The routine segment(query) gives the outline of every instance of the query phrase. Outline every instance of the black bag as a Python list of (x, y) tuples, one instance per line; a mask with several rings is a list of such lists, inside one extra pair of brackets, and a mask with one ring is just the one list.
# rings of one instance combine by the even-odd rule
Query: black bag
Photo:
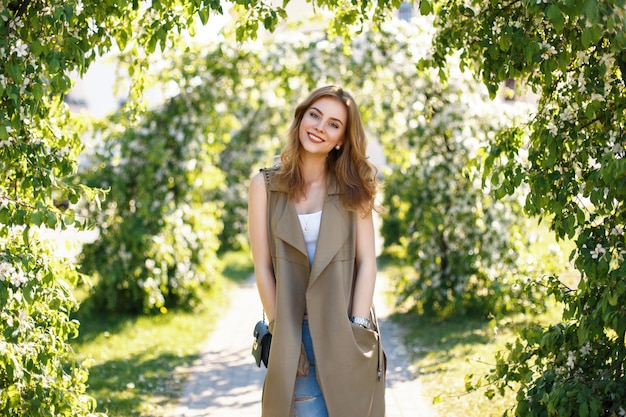
[(254, 340), (252, 350), (252, 354), (255, 359), (257, 365), (259, 368), (262, 361), (266, 368), (268, 364), (272, 336), (269, 331), (268, 324), (265, 323), (265, 319), (256, 323), (253, 334)]

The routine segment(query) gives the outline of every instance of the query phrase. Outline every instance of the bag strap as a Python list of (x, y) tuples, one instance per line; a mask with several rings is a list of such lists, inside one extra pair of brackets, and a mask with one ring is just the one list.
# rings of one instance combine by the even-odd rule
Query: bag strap
[(383, 377), (386, 372), (386, 363), (385, 354), (383, 348), (381, 344), (382, 335), (381, 334), (379, 325), (378, 320), (374, 306), (372, 305), (370, 313), (372, 318), (373, 323), (375, 327), (375, 330), (378, 334), (377, 342), (378, 346), (378, 354), (377, 377), (380, 382), (383, 378)]
[[(263, 168), (259, 171), (263, 172), (265, 180), (266, 190), (268, 202), (268, 206), (269, 208), (270, 188), (270, 178), (269, 173), (267, 168)], [(264, 309), (262, 309), (262, 318), (263, 322), (266, 322), (266, 317)], [(268, 211), (268, 222), (267, 224), (269, 225), (270, 216), (269, 209)]]

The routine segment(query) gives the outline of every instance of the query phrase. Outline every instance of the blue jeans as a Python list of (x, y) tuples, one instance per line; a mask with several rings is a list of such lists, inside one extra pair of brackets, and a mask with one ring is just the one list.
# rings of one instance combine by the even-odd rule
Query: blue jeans
[(296, 417), (328, 417), (328, 413), (324, 399), (316, 377), (316, 369), (312, 341), (307, 320), (303, 320), (302, 339), (309, 363), (309, 371), (307, 376), (297, 376), (295, 384), (294, 409)]

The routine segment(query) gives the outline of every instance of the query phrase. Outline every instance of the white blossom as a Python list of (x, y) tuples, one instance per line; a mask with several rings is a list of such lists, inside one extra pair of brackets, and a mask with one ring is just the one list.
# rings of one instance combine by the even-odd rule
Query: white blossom
[(10, 282), (14, 287), (19, 287), (27, 282), (28, 278), (25, 273), (21, 269), (17, 268), (12, 264), (5, 261), (0, 264), (0, 281)]
[(553, 135), (557, 135), (558, 133), (558, 129), (556, 125), (552, 122), (549, 122), (547, 126), (546, 127), (549, 132)]
[(9, 281), (11, 276), (15, 273), (16, 269), (13, 265), (5, 261), (5, 262), (0, 263), (0, 281)]
[(607, 250), (598, 243), (593, 251), (591, 251), (591, 255), (593, 259), (597, 259), (603, 257)]
[(540, 43), (540, 46), (543, 51), (542, 55), (541, 55), (543, 59), (548, 59), (552, 56), (556, 55), (557, 51), (555, 47), (547, 42), (544, 41)]
[(23, 26), (23, 22), (20, 16), (17, 17), (9, 21), (9, 29), (12, 31), (16, 31), (19, 29)]
[(591, 96), (591, 101), (596, 101), (603, 102), (604, 100), (604, 96), (598, 93), (592, 93)]
[(574, 369), (575, 365), (575, 358), (576, 360), (574, 353), (570, 351), (568, 354), (567, 363), (567, 367), (570, 369)]
[(612, 148), (613, 152), (617, 155), (623, 155), (625, 150), (625, 149), (621, 143), (615, 143)]
[(577, 60), (578, 58), (581, 62), (581, 64), (586, 65), (589, 63), (589, 55), (584, 52), (580, 51), (578, 52), (577, 53)]
[(620, 236), (624, 234), (624, 228), (621, 226), (617, 226), (612, 228), (610, 234), (614, 236)]
[(589, 342), (588, 342), (582, 347), (581, 347), (580, 351), (583, 356), (586, 356), (590, 354), (592, 349), (591, 350), (591, 346)]
[(548, 252), (549, 254), (557, 256), (558, 255), (559, 257), (562, 253), (561, 249), (559, 245), (553, 243), (548, 246)]
[(12, 48), (12, 52), (16, 54), (18, 58), (22, 58), (28, 54), (28, 45), (24, 43), (23, 43), (21, 39), (17, 39), (16, 43), (15, 44)]

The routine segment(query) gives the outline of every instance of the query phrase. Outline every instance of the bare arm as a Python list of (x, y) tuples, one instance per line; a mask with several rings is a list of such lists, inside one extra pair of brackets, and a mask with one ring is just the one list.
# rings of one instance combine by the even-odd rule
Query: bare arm
[(259, 172), (251, 178), (249, 190), (248, 209), (248, 230), (254, 266), (254, 270), (257, 287), (263, 306), (269, 321), (273, 321), (275, 316), (276, 290), (276, 285), (269, 244), (268, 219), (267, 196), (264, 176), (263, 172)]
[(372, 306), (377, 271), (375, 241), (375, 237), (373, 221), (373, 216), (370, 214), (364, 217), (359, 214), (357, 222), (356, 273), (356, 281), (352, 303), (352, 316), (368, 318), (370, 310)]

